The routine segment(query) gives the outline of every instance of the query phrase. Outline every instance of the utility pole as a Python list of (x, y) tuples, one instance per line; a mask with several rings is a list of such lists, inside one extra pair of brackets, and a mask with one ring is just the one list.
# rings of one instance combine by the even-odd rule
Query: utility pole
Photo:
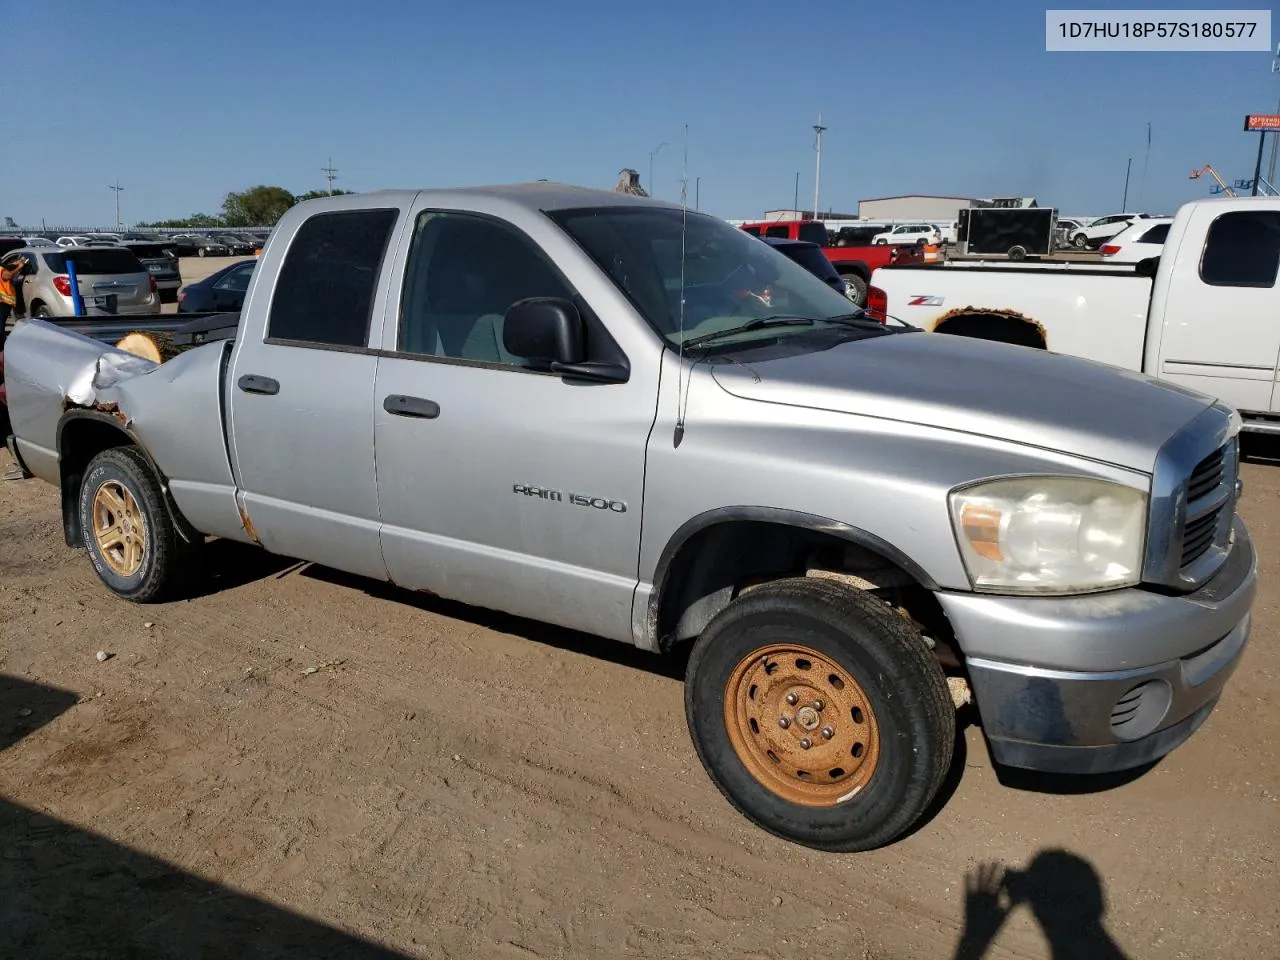
[(122, 228), (120, 209), (120, 194), (125, 188), (120, 186), (118, 176), (114, 185), (108, 185), (108, 189), (112, 190), (115, 194), (115, 209), (116, 231), (119, 232)]
[(822, 137), (827, 128), (822, 123), (821, 113), (819, 113), (817, 123), (813, 126), (816, 136), (815, 148), (816, 152), (815, 186), (814, 193), (814, 218), (818, 220), (821, 166)]
[(1145, 209), (1145, 189), (1149, 164), (1151, 145), (1151, 124), (1148, 120), (1147, 125), (1147, 131), (1146, 152), (1144, 160), (1138, 205), (1141, 210)]
[(655, 183), (655, 158), (662, 148), (669, 144), (664, 141), (651, 151), (649, 155), (649, 191), (651, 197), (657, 198), (657, 193)]
[(800, 210), (798, 206), (799, 183), (800, 179), (800, 173), (798, 170), (795, 175), (795, 189), (793, 205), (793, 211), (795, 216), (800, 217), (802, 212)]
[(1124, 194), (1121, 207), (1122, 212), (1127, 212), (1127, 195), (1128, 191), (1132, 158), (1129, 158), (1127, 162), (1124, 189)]
[(328, 166), (321, 169), (325, 175), (328, 182), (328, 192), (331, 197), (333, 194), (333, 181), (337, 179), (338, 171), (332, 164), (331, 156), (328, 160)]
[[(1275, 181), (1277, 161), (1277, 152), (1280, 147), (1280, 131), (1272, 132), (1272, 144), (1267, 177), (1268, 182), (1274, 185)], [(1271, 62), (1270, 73), (1275, 74), (1280, 73), (1280, 44), (1277, 44), (1276, 55)], [(1278, 102), (1277, 113), (1280, 113), (1280, 102)]]
[(695, 210), (700, 210), (700, 177), (695, 177)]

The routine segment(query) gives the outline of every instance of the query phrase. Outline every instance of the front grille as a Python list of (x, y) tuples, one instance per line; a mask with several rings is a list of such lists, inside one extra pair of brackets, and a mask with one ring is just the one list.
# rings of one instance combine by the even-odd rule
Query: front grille
[(1187, 496), (1188, 502), (1193, 502), (1210, 493), (1217, 487), (1221, 480), (1224, 464), (1226, 449), (1225, 447), (1215, 451), (1199, 463), (1194, 469), (1189, 479)]
[(1185, 570), (1206, 554), (1229, 530), (1229, 522), (1224, 524), (1224, 514), (1229, 521), (1234, 502), (1234, 491), (1223, 486), (1234, 486), (1237, 467), (1236, 444), (1234, 440), (1203, 458), (1191, 472), (1187, 484), (1186, 511), (1187, 518), (1183, 534), (1180, 556), (1180, 569)]
[(1181, 556), (1181, 566), (1186, 567), (1193, 563), (1209, 549), (1215, 538), (1222, 508), (1219, 507), (1188, 523), (1184, 535)]

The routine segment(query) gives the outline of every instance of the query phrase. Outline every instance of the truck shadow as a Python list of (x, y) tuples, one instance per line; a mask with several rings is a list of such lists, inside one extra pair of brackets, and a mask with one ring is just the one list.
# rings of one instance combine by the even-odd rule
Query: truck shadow
[(1038, 852), (1024, 870), (1014, 870), (996, 862), (981, 864), (967, 875), (963, 888), (965, 921), (952, 960), (980, 960), (994, 944), (1006, 920), (1023, 904), (1030, 909), (1049, 944), (1052, 960), (1126, 960), (1126, 956), (1105, 927), (1106, 900), (1102, 882), (1094, 866), (1082, 857), (1062, 849), (1048, 849)]
[[(243, 957), (306, 960), (323, 957), (350, 960), (400, 960), (404, 955), (194, 875), (165, 862), (6, 799), (0, 798), (0, 956), (20, 958), (126, 957), (141, 960), (169, 958)], [(7, 750), (72, 707), (79, 699), (74, 693), (0, 674), (0, 751)]]

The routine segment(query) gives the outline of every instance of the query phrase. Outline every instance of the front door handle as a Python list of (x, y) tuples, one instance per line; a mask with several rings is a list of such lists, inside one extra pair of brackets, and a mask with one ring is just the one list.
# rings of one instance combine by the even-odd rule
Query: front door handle
[(277, 395), (280, 388), (279, 382), (272, 378), (259, 375), (247, 374), (241, 376), (236, 383), (242, 392), (266, 395)]
[(440, 413), (439, 403), (422, 398), (404, 395), (389, 395), (384, 400), (383, 404), (384, 410), (392, 415), (428, 419), (436, 419)]

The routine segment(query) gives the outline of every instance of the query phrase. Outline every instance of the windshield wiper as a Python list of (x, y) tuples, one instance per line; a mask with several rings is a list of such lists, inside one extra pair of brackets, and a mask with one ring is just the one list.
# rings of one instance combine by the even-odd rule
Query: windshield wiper
[(741, 325), (705, 334), (683, 341), (682, 346), (688, 348), (712, 342), (721, 338), (761, 329), (786, 326), (809, 326), (817, 322), (812, 318), (793, 316), (776, 315), (753, 319)]
[[(825, 318), (829, 321), (854, 326), (868, 328), (878, 328), (892, 330), (886, 323), (872, 319), (867, 316), (866, 308), (860, 308), (857, 312)], [(896, 317), (889, 317), (909, 330), (918, 330), (919, 328)]]

